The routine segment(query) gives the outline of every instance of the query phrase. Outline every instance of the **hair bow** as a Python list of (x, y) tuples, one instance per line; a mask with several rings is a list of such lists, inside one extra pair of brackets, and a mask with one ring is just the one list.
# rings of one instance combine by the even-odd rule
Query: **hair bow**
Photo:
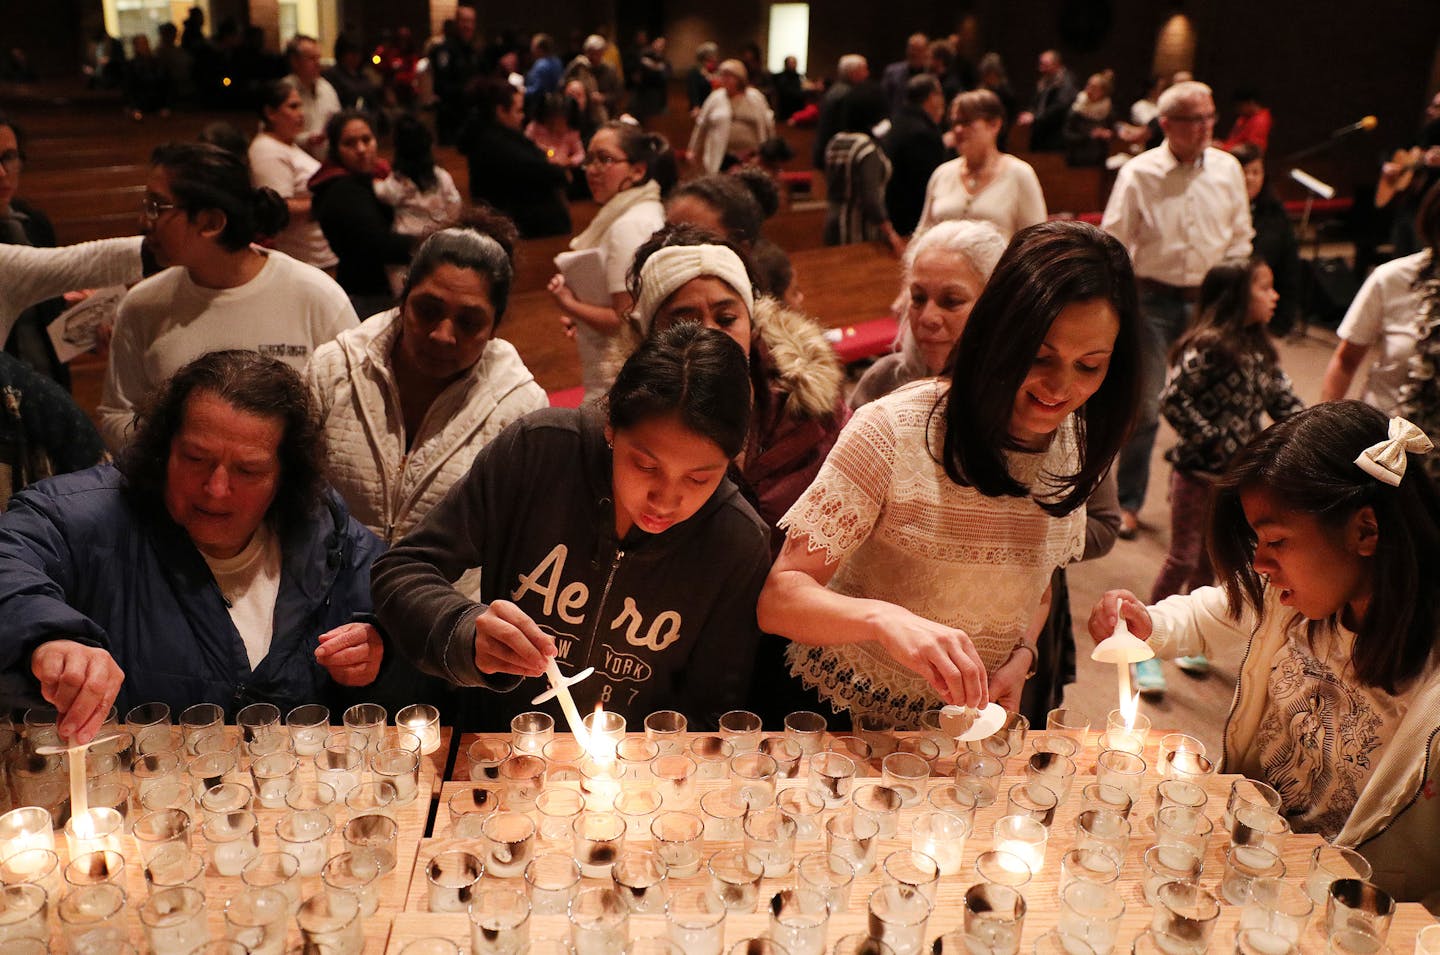
[(1399, 486), (1405, 474), (1407, 465), (1407, 453), (1426, 454), (1434, 448), (1434, 444), (1419, 427), (1401, 416), (1395, 416), (1390, 419), (1388, 427), (1388, 439), (1368, 447), (1357, 456), (1354, 463), (1374, 478), (1391, 486)]

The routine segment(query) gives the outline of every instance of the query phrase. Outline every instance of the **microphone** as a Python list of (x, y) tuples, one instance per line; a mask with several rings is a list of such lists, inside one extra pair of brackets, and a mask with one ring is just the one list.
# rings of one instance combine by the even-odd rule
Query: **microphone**
[(1363, 117), (1357, 122), (1342, 127), (1334, 131), (1330, 134), (1331, 138), (1336, 138), (1360, 131), (1373, 131), (1378, 125), (1378, 120), (1376, 116), (1372, 115), (1368, 115)]

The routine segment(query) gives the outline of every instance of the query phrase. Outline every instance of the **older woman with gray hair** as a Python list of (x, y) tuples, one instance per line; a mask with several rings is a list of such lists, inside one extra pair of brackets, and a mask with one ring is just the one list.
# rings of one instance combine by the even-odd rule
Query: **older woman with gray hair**
[(397, 307), (376, 315), (315, 352), (305, 374), (329, 448), (327, 475), (358, 520), (390, 544), (410, 530), (469, 468), (479, 450), (515, 419), (547, 405), (546, 396), (511, 344), (493, 336), (506, 307), (513, 276), (508, 220), (498, 219), (477, 229), (448, 229), (432, 234), (416, 251)]
[(740, 60), (730, 59), (720, 63), (717, 74), (721, 85), (706, 98), (696, 118), (688, 148), (690, 161), (708, 173), (715, 173), (753, 158), (758, 152), (760, 145), (775, 135), (773, 113), (764, 95), (750, 84), (747, 68)]

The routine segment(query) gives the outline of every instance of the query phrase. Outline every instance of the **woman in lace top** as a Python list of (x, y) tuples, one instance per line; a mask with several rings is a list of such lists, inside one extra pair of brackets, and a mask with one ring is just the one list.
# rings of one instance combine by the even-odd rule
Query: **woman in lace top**
[(1034, 663), (1033, 637), (1045, 620), (1051, 571), (1079, 557), (1084, 547), (1085, 499), (1099, 485), (1126, 432), (1136, 404), (1138, 321), (1133, 273), (1124, 248), (1099, 230), (1074, 221), (1039, 224), (1017, 234), (970, 314), (946, 376), (914, 383), (857, 410), (816, 479), (781, 521), (788, 539), (767, 581), (758, 608), (762, 629), (790, 638), (789, 668), (838, 712), (882, 715), (902, 726), (914, 725), (923, 711), (947, 702), (978, 707), (991, 699), (1013, 708)]

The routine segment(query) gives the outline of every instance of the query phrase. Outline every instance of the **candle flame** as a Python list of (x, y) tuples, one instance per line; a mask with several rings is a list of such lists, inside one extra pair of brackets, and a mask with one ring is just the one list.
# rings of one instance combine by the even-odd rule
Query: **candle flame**
[(586, 738), (579, 740), (589, 756), (597, 765), (608, 766), (616, 760), (616, 742), (599, 731), (604, 724), (605, 711), (601, 702), (597, 701), (591, 726), (596, 731), (587, 733)]
[(1138, 706), (1140, 694), (1137, 692), (1132, 695), (1128, 696), (1122, 691), (1120, 698), (1120, 704), (1119, 708), (1124, 721), (1125, 730), (1133, 730), (1138, 711)]
[(97, 831), (92, 810), (86, 810), (80, 814), (72, 817), (71, 823), (75, 836), (79, 839), (91, 839), (95, 838)]

